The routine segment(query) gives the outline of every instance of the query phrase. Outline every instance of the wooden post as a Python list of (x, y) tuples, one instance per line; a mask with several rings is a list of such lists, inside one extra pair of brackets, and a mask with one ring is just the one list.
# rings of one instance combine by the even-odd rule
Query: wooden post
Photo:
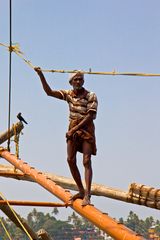
[(1, 134), (0, 135), (0, 144), (1, 144), (7, 140), (8, 140), (9, 136), (11, 138), (14, 134), (15, 129), (16, 129), (16, 133), (19, 134), (24, 127), (23, 123), (19, 121), (20, 122), (18, 122), (12, 126), (12, 129), (11, 127), (10, 132), (7, 131)]

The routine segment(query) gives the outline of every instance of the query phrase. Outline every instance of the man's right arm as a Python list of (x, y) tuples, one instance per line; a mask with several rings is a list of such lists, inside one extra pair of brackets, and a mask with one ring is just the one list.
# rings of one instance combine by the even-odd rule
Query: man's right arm
[(41, 68), (39, 67), (35, 67), (34, 69), (37, 73), (40, 79), (44, 90), (48, 96), (51, 96), (56, 98), (63, 99), (63, 97), (61, 93), (59, 92), (61, 91), (58, 91), (51, 89), (46, 80), (43, 73), (42, 72)]

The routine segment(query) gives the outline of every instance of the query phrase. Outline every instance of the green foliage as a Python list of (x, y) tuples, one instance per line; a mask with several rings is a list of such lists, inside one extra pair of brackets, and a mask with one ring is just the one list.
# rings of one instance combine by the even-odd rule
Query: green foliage
[(134, 212), (130, 211), (128, 216), (127, 219), (128, 220), (123, 220), (123, 218), (120, 218), (119, 221), (135, 232), (139, 234), (140, 234), (146, 238), (150, 237), (149, 236), (148, 232), (151, 227), (156, 226), (155, 229), (155, 231), (159, 237), (160, 235), (160, 224), (159, 220), (157, 220), (155, 221), (152, 216), (148, 217), (144, 220), (140, 219), (139, 218)]
[[(69, 216), (67, 221), (58, 220), (56, 217), (58, 213), (58, 209), (55, 208), (51, 213), (44, 213), (38, 211), (34, 208), (28, 215), (26, 220), (32, 229), (36, 232), (40, 229), (45, 229), (52, 238), (58, 240), (72, 240), (76, 237), (81, 237), (82, 240), (89, 239), (96, 239), (100, 240), (105, 238), (102, 235), (100, 230), (96, 228), (93, 224), (86, 220), (86, 219), (79, 216), (74, 212)], [(154, 227), (156, 233), (160, 237), (160, 220), (154, 220), (152, 216), (148, 217), (144, 220), (140, 219), (134, 212), (130, 211), (128, 216), (126, 220), (120, 217), (119, 222), (125, 225), (129, 228), (138, 233), (142, 235), (146, 238), (148, 238), (148, 232), (149, 228)], [(23, 231), (17, 228), (14, 223), (13, 223), (8, 219), (1, 218), (4, 224), (11, 236), (15, 240), (27, 240), (28, 238), (23, 232)], [(3, 240), (8, 239), (4, 230), (0, 224), (0, 235)]]

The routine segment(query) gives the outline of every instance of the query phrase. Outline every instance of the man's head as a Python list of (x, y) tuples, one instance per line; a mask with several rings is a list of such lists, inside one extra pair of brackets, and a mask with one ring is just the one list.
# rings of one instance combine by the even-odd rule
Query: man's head
[(80, 71), (77, 71), (71, 74), (70, 75), (69, 79), (69, 83), (72, 85), (75, 90), (77, 90), (81, 89), (84, 83), (84, 76), (83, 72), (79, 70)]

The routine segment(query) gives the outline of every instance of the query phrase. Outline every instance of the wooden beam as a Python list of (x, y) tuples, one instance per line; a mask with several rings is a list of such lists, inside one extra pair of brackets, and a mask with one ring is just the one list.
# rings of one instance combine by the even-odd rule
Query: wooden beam
[(24, 206), (35, 206), (42, 207), (40, 206), (45, 207), (65, 207), (69, 206), (66, 204), (51, 202), (41, 202), (25, 201), (9, 200), (5, 201), (7, 200), (0, 200), (0, 206), (3, 205), (8, 205), (9, 202), (9, 205)]
[[(126, 192), (122, 190), (106, 186), (99, 184), (93, 183), (92, 185), (91, 192), (92, 190), (92, 195), (101, 196), (112, 198), (119, 200), (123, 200), (122, 201), (127, 199), (127, 192)], [(29, 175), (25, 174), (21, 171), (10, 165), (8, 165), (0, 164), (0, 175), (1, 177), (12, 178), (17, 180), (21, 180), (35, 182)], [(66, 189), (71, 189), (69, 190), (77, 191), (78, 189), (76, 184), (74, 180), (70, 178), (56, 175), (52, 173), (43, 172), (44, 175), (48, 178), (49, 178), (57, 184)]]
[(24, 127), (23, 123), (19, 121), (20, 122), (15, 123), (12, 127), (11, 129), (10, 127), (10, 132), (8, 131), (5, 132), (0, 134), (0, 144), (4, 143), (7, 139), (8, 141), (9, 136), (10, 138), (15, 135), (15, 130), (16, 128), (16, 133), (19, 134)]
[[(122, 224), (116, 221), (110, 217), (106, 214), (100, 211), (93, 206), (92, 205), (88, 205), (84, 207), (80, 204), (82, 204), (82, 200), (78, 199), (73, 202), (73, 203), (71, 207), (77, 212), (81, 215), (86, 218), (102, 230), (107, 233), (116, 240), (144, 240), (144, 238), (126, 227)], [(0, 156), (5, 159), (25, 174), (28, 175), (36, 182), (48, 191), (53, 194), (67, 204), (72, 196), (71, 193), (67, 191), (58, 185), (49, 178), (46, 177), (42, 172), (38, 171), (33, 167), (29, 166), (27, 163), (20, 159), (19, 159), (15, 156), (6, 150), (1, 148), (0, 152)]]
[[(160, 190), (143, 185), (144, 184), (131, 183), (128, 191), (124, 191), (122, 190), (110, 187), (99, 184), (93, 183), (91, 189), (91, 191), (92, 195), (101, 196), (121, 201), (138, 205), (142, 205), (148, 207), (156, 209), (160, 209)], [(23, 173), (20, 170), (16, 169), (12, 166), (4, 165), (0, 165), (0, 176), (5, 177), (11, 178), (19, 180), (31, 181), (33, 182), (34, 180), (30, 178), (30, 176)], [(73, 179), (56, 175), (54, 174), (42, 172), (48, 178), (49, 178), (57, 184), (66, 189), (77, 191), (77, 186)]]

